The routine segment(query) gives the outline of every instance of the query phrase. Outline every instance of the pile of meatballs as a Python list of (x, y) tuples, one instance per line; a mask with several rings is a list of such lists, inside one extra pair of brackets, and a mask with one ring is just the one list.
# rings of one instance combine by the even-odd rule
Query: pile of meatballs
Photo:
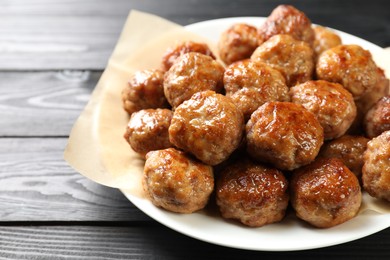
[(368, 51), (357, 45), (343, 45), (339, 36), (328, 28), (313, 25), (304, 13), (289, 5), (281, 5), (274, 9), (266, 21), (257, 28), (247, 24), (235, 24), (222, 33), (218, 46), (219, 61), (206, 44), (188, 41), (169, 48), (162, 58), (161, 68), (138, 71), (130, 78), (128, 86), (122, 92), (123, 108), (131, 115), (124, 137), (133, 150), (145, 158), (143, 187), (152, 204), (170, 211), (180, 213), (192, 213), (215, 201), (223, 218), (235, 219), (247, 226), (256, 227), (282, 221), (290, 204), (297, 217), (319, 228), (332, 227), (353, 218), (361, 206), (363, 189), (373, 197), (390, 201), (390, 107), (389, 82), (381, 68), (377, 67)]

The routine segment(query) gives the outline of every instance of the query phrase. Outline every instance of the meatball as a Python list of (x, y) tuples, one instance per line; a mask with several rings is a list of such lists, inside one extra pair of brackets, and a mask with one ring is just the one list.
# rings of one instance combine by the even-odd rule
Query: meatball
[(359, 46), (355, 45), (339, 45), (323, 52), (318, 58), (316, 69), (316, 72), (318, 79), (328, 80), (327, 81), (339, 83), (344, 86), (347, 90), (351, 92), (355, 99), (359, 99), (365, 94), (373, 90), (378, 80), (377, 66), (374, 62), (370, 53)]
[(390, 94), (380, 99), (367, 113), (365, 117), (364, 123), (365, 127), (365, 131), (368, 137), (372, 138), (377, 136), (381, 134), (381, 133), (385, 131), (390, 130)]
[(293, 37), (298, 40), (304, 41), (311, 45), (314, 40), (314, 32), (311, 26), (311, 22), (307, 16), (302, 12), (290, 5), (280, 5), (275, 8), (258, 31), (263, 42), (275, 35), (282, 34), (287, 34)]
[(286, 102), (267, 102), (256, 110), (252, 115), (246, 126), (246, 132), (247, 150), (250, 156), (261, 162), (270, 163), (282, 170), (292, 170), (309, 163), (314, 160), (319, 151), (324, 139), (323, 129), (314, 114), (305, 109), (302, 105)]
[(390, 201), (390, 131), (386, 131), (382, 133), (382, 134), (368, 142), (367, 149), (364, 154), (364, 163), (362, 173), (362, 179), (364, 188), (371, 196), (389, 201)]
[(286, 209), (288, 205), (289, 196), (287, 191), (288, 183), (281, 171), (258, 164), (256, 164), (248, 160), (240, 160), (228, 166), (220, 172), (220, 175), (216, 183), (216, 200), (222, 215), (225, 218), (237, 219), (244, 224), (253, 227), (258, 227), (282, 220), (285, 215)]
[(305, 82), (311, 79), (314, 71), (314, 53), (311, 47), (305, 42), (297, 40), (288, 35), (277, 35), (272, 37), (257, 48), (252, 55), (250, 59), (261, 61), (280, 71), (286, 79), (287, 85), (290, 86)]
[(297, 217), (307, 222), (316, 227), (323, 228), (329, 228), (345, 222), (351, 219), (358, 213), (362, 199), (361, 189), (357, 178), (338, 158), (321, 158), (316, 160), (312, 163), (293, 172), (292, 178), (290, 183), (291, 197), (291, 203), (296, 213)]
[(356, 104), (360, 111), (364, 114), (366, 114), (370, 108), (372, 108), (373, 105), (378, 102), (378, 100), (385, 96), (390, 94), (389, 89), (389, 81), (386, 77), (384, 71), (380, 68), (378, 66), (377, 71), (377, 79), (378, 79), (377, 83), (372, 90), (364, 95), (358, 100), (356, 100)]
[(341, 38), (334, 32), (332, 30), (325, 27), (319, 26), (318, 26), (313, 27), (315, 39), (314, 38), (313, 48), (316, 55), (317, 56), (318, 56), (324, 51), (334, 47), (342, 44)]
[(378, 79), (377, 83), (372, 90), (372, 91), (365, 94), (355, 102), (357, 109), (357, 115), (353, 123), (347, 133), (351, 134), (360, 135), (364, 134), (364, 128), (363, 123), (365, 116), (369, 109), (373, 107), (378, 100), (385, 96), (390, 94), (389, 89), (389, 81), (386, 77), (383, 70), (381, 68), (377, 68)]
[(239, 110), (229, 98), (211, 91), (205, 91), (194, 94), (189, 100), (182, 103), (175, 111), (169, 129), (169, 138), (172, 143), (179, 148), (189, 152), (203, 162), (210, 165), (217, 165), (223, 161), (239, 146), (242, 139), (244, 126), (244, 119), (242, 114)]
[(246, 59), (250, 57), (255, 49), (258, 47), (259, 43), (258, 44), (259, 39), (256, 28), (250, 25), (246, 24), (235, 24), (222, 33), (218, 44), (219, 52), (221, 60), (226, 64), (230, 64), (237, 61)]
[(157, 206), (173, 212), (182, 213), (192, 213), (205, 207), (214, 188), (214, 180), (212, 167), (204, 164), (192, 158), (183, 152), (172, 148), (161, 150), (149, 152), (146, 156), (143, 179), (143, 188), (153, 204)]
[(147, 152), (167, 148), (172, 146), (169, 140), (168, 129), (169, 128), (172, 116), (172, 111), (168, 109), (144, 109), (146, 110), (141, 110), (132, 114), (125, 132), (124, 137), (130, 145), (134, 151), (144, 156)]
[(174, 109), (184, 101), (190, 98), (194, 94), (206, 90), (211, 90), (219, 92), (223, 89), (223, 80), (224, 68), (221, 64), (214, 60), (209, 56), (198, 53), (192, 52), (191, 53), (187, 53), (180, 56), (166, 74), (164, 81), (164, 92), (167, 99)]
[(345, 135), (323, 145), (320, 152), (320, 157), (331, 158), (338, 158), (356, 175), (359, 180), (361, 180), (362, 169), (363, 165), (363, 155), (366, 149), (367, 145), (368, 139), (362, 136), (355, 136)]
[(248, 120), (251, 114), (261, 105), (268, 101), (289, 101), (288, 90), (289, 90), (281, 73), (264, 63), (250, 60), (244, 60), (246, 61), (237, 62), (232, 64), (225, 70), (224, 77), (224, 85), (226, 92), (226, 96), (230, 97), (236, 105), (242, 112), (246, 120)]
[(203, 54), (209, 56), (214, 59), (216, 58), (206, 43), (199, 43), (191, 41), (187, 41), (176, 45), (174, 48), (169, 48), (165, 53), (162, 58), (162, 64), (163, 70), (168, 71), (178, 57), (186, 53), (193, 52), (195, 52)]
[(164, 108), (169, 106), (164, 94), (163, 84), (164, 78), (164, 72), (159, 70), (144, 70), (140, 71), (137, 71), (130, 79), (126, 88), (122, 92), (122, 100), (124, 109), (130, 114), (131, 114), (142, 109), (155, 108)]
[(309, 81), (295, 86), (290, 89), (291, 101), (302, 105), (316, 116), (324, 130), (324, 136), (325, 140), (336, 138), (342, 136), (349, 128), (355, 119), (356, 113), (356, 108), (353, 97), (342, 85), (321, 80)]

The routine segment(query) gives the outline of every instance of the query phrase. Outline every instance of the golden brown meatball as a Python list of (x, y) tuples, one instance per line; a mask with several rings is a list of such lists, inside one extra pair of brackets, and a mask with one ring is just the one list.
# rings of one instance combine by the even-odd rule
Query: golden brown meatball
[(285, 79), (280, 72), (261, 62), (249, 60), (246, 60), (234, 63), (227, 67), (224, 74), (224, 85), (226, 92), (226, 96), (230, 97), (238, 108), (242, 111), (246, 120), (248, 120), (253, 112), (261, 105), (268, 101), (289, 101), (288, 90), (289, 90), (285, 83)]
[(282, 170), (292, 170), (309, 163), (314, 160), (319, 151), (324, 139), (323, 129), (314, 114), (305, 109), (302, 105), (286, 102), (267, 102), (256, 110), (252, 115), (246, 126), (246, 130), (247, 150), (249, 155), (261, 162), (271, 163), (278, 168)]
[(164, 108), (169, 106), (164, 94), (163, 86), (164, 76), (164, 72), (159, 70), (144, 70), (140, 71), (137, 71), (130, 79), (126, 88), (122, 92), (122, 100), (124, 109), (130, 114), (131, 114), (142, 109), (153, 108)]
[(141, 110), (132, 114), (125, 132), (124, 137), (130, 145), (134, 151), (144, 156), (147, 152), (167, 148), (172, 146), (169, 140), (168, 131), (172, 117), (172, 111), (168, 109), (144, 109), (146, 110)]
[(259, 43), (259, 39), (256, 28), (250, 25), (246, 24), (235, 24), (229, 28), (221, 34), (221, 36), (218, 45), (220, 57), (223, 62), (228, 65), (234, 62), (245, 59), (250, 58), (254, 50), (258, 47)]
[(330, 29), (325, 27), (319, 26), (314, 26), (313, 31), (314, 29), (315, 40), (314, 38), (313, 48), (315, 53), (317, 57), (324, 51), (342, 44), (341, 38), (334, 32)]
[(318, 58), (316, 69), (316, 72), (318, 79), (328, 80), (327, 81), (339, 83), (344, 86), (347, 90), (351, 92), (355, 99), (359, 99), (365, 94), (373, 90), (378, 80), (377, 67), (372, 58), (370, 52), (365, 50), (357, 45), (339, 45), (323, 52)]
[(253, 227), (259, 227), (271, 223), (278, 222), (283, 219), (288, 205), (289, 196), (287, 191), (288, 183), (281, 171), (258, 164), (256, 164), (248, 160), (240, 160), (229, 165), (221, 171), (216, 184), (216, 200), (222, 215), (225, 218), (237, 219), (244, 224)]
[(263, 41), (267, 40), (273, 36), (279, 34), (287, 34), (293, 37), (298, 40), (304, 41), (311, 45), (314, 40), (314, 32), (311, 26), (311, 22), (307, 16), (302, 12), (290, 5), (280, 5), (275, 8), (258, 31)]
[(166, 74), (164, 82), (164, 92), (167, 99), (174, 109), (184, 101), (190, 99), (193, 94), (206, 90), (211, 90), (219, 92), (223, 89), (223, 77), (224, 69), (222, 65), (209, 56), (193, 52), (192, 52), (181, 55), (176, 61)]
[(314, 226), (321, 228), (328, 228), (345, 222), (351, 219), (358, 213), (361, 203), (362, 198), (361, 189), (357, 178), (338, 158), (320, 158), (312, 163), (295, 171), (292, 176), (290, 184), (291, 196), (291, 203), (296, 212), (296, 216)]
[(353, 97), (342, 85), (321, 80), (310, 81), (294, 86), (290, 90), (291, 101), (302, 105), (316, 116), (324, 131), (324, 136), (325, 140), (336, 138), (341, 136), (348, 130), (356, 116), (356, 108)]
[(387, 131), (368, 142), (367, 149), (364, 154), (364, 163), (362, 173), (363, 188), (372, 196), (378, 198), (384, 199), (390, 202), (390, 131)]
[(153, 204), (157, 206), (173, 212), (182, 213), (191, 213), (205, 207), (214, 188), (214, 180), (212, 167), (204, 164), (192, 158), (181, 151), (169, 147), (168, 149), (149, 152), (146, 156), (146, 160), (144, 169), (143, 184), (144, 189), (147, 195)]
[(363, 164), (363, 155), (366, 149), (367, 145), (368, 139), (362, 136), (355, 136), (345, 135), (341, 137), (324, 144), (321, 149), (319, 157), (332, 158), (338, 158), (356, 175), (359, 180), (361, 180), (361, 176)]
[(305, 82), (311, 79), (314, 71), (314, 53), (311, 47), (305, 42), (297, 40), (288, 35), (277, 35), (272, 37), (257, 48), (254, 52), (251, 57), (252, 60), (256, 60), (264, 62), (275, 69), (280, 71), (286, 79), (287, 85), (291, 87), (297, 84)]
[(211, 91), (205, 91), (194, 94), (189, 100), (182, 103), (175, 111), (169, 129), (169, 138), (172, 143), (179, 148), (189, 152), (203, 162), (210, 165), (215, 165), (220, 163), (226, 159), (239, 145), (242, 139), (244, 124), (244, 119), (242, 114), (229, 98)]
[(385, 131), (390, 130), (390, 94), (380, 99), (367, 113), (364, 121), (365, 131), (368, 137), (372, 138), (377, 136), (381, 134), (381, 133)]
[(192, 41), (187, 41), (178, 44), (173, 48), (168, 48), (162, 58), (162, 64), (163, 70), (168, 71), (178, 57), (186, 53), (193, 52), (195, 52), (203, 54), (209, 56), (214, 59), (216, 58), (210, 49), (207, 44), (194, 42)]

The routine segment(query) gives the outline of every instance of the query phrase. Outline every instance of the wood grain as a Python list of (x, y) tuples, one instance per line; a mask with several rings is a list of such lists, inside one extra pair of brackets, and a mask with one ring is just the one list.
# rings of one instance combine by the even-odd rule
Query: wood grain
[(101, 74), (100, 72), (79, 71), (52, 71), (48, 72), (0, 72), (0, 78), (2, 83), (0, 85), (0, 136), (68, 136), (72, 126), (89, 99), (90, 95), (98, 80)]
[(123, 227), (91, 226), (32, 226), (28, 227), (10, 226), (0, 227), (0, 257), (7, 259), (60, 259), (64, 258), (77, 259), (261, 259), (291, 259), (310, 260), (314, 258), (319, 260), (340, 259), (352, 260), (365, 259), (389, 259), (390, 253), (388, 249), (390, 245), (390, 232), (382, 232), (360, 240), (329, 248), (296, 252), (266, 252), (246, 251), (218, 246), (195, 240), (168, 229), (160, 225), (151, 226)]
[(92, 69), (96, 70), (104, 68), (119, 36), (122, 27), (125, 20), (126, 16), (122, 16), (114, 19), (109, 17), (79, 17), (75, 16), (59, 17), (48, 15), (32, 16), (26, 19), (22, 16), (0, 16), (0, 35), (0, 70), (46, 70), (69, 69)]
[(104, 0), (73, 1), (65, 0), (54, 1), (50, 0), (31, 1), (17, 0), (10, 2), (2, 0), (0, 4), (0, 70), (39, 70), (62, 69), (86, 69), (99, 70), (104, 68), (117, 40), (125, 20), (130, 10), (135, 9), (152, 13), (183, 25), (210, 19), (237, 16), (267, 16), (279, 3), (292, 4), (306, 13), (313, 22), (341, 30), (373, 42), (383, 47), (390, 45), (390, 26), (388, 13), (389, 5), (388, 0), (372, 0), (369, 5), (365, 0), (349, 0), (345, 1), (333, 0), (319, 0), (315, 2), (309, 0), (291, 1), (273, 0), (261, 1), (245, 0), (241, 1), (209, 0), (193, 0), (189, 1), (173, 0), (164, 0), (164, 4), (156, 4), (155, 0), (118, 0), (113, 4)]
[(150, 221), (148, 217), (137, 209), (117, 190), (97, 184), (85, 178), (70, 168), (63, 159), (63, 152), (66, 142), (66, 138), (2, 138), (0, 142), (0, 221), (123, 221)]

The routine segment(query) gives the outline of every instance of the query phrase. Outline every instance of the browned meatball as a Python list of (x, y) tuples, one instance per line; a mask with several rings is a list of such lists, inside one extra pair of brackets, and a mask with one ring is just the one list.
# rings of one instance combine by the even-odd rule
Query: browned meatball
[(192, 158), (181, 151), (169, 147), (168, 149), (149, 152), (146, 156), (146, 160), (144, 169), (143, 184), (144, 189), (147, 195), (153, 204), (157, 206), (173, 212), (184, 213), (191, 213), (205, 207), (214, 188), (214, 180), (212, 167), (204, 164)]
[(216, 199), (223, 218), (229, 218), (236, 219), (248, 226), (257, 227), (276, 222), (282, 220), (285, 214), (288, 204), (289, 196), (287, 191), (288, 183), (281, 171), (258, 164), (256, 164), (248, 160), (240, 160), (228, 166), (222, 170), (216, 184)]
[(230, 97), (236, 105), (242, 112), (246, 120), (248, 120), (253, 112), (261, 105), (268, 101), (289, 101), (288, 90), (289, 90), (281, 73), (264, 63), (250, 60), (244, 60), (246, 61), (237, 62), (232, 64), (225, 70), (224, 77), (224, 85), (226, 92), (226, 96)]
[(279, 34), (288, 34), (298, 40), (304, 41), (311, 45), (314, 40), (314, 32), (311, 26), (311, 22), (307, 16), (302, 12), (290, 5), (280, 5), (275, 8), (265, 22), (259, 29), (258, 32), (264, 42), (273, 36)]
[(309, 81), (295, 86), (290, 89), (291, 101), (302, 105), (316, 116), (324, 130), (324, 136), (325, 140), (336, 138), (341, 136), (348, 130), (356, 116), (356, 108), (353, 97), (342, 85), (321, 80)]
[(216, 58), (206, 43), (199, 43), (191, 41), (187, 41), (178, 44), (173, 48), (168, 48), (168, 49), (165, 53), (162, 58), (162, 66), (165, 71), (169, 70), (178, 57), (186, 53), (193, 52), (195, 52), (203, 54), (209, 56), (214, 59)]
[(194, 94), (189, 100), (182, 103), (175, 111), (169, 129), (169, 138), (172, 143), (179, 148), (189, 152), (203, 162), (210, 165), (215, 165), (220, 163), (226, 159), (239, 145), (242, 139), (244, 124), (244, 119), (242, 114), (229, 98), (211, 91), (205, 91)]
[(224, 67), (219, 63), (210, 57), (199, 53), (192, 52), (184, 54), (178, 58), (174, 64), (165, 75), (164, 86), (164, 92), (167, 99), (174, 109), (184, 101), (189, 99), (195, 93), (207, 90), (211, 90), (219, 92), (223, 89), (223, 79)]
[(378, 79), (377, 83), (371, 91), (365, 94), (355, 102), (357, 109), (357, 115), (353, 123), (347, 133), (352, 134), (359, 135), (364, 134), (364, 128), (363, 123), (365, 116), (369, 109), (373, 107), (378, 100), (385, 96), (390, 94), (389, 89), (389, 81), (386, 77), (383, 70), (381, 68), (377, 68)]
[(291, 195), (291, 203), (296, 212), (296, 216), (314, 226), (321, 228), (328, 228), (345, 222), (351, 219), (358, 213), (362, 199), (361, 189), (357, 178), (338, 158), (320, 158), (310, 164), (294, 172), (290, 183)]
[(314, 53), (311, 47), (305, 42), (297, 40), (288, 35), (277, 35), (272, 37), (257, 48), (252, 55), (250, 59), (261, 61), (280, 71), (286, 79), (287, 85), (290, 86), (305, 82), (311, 79), (314, 71)]
[(167, 148), (172, 146), (170, 142), (169, 143), (168, 128), (169, 128), (172, 116), (172, 111), (168, 109), (146, 109), (133, 113), (129, 121), (124, 137), (130, 145), (134, 151), (144, 156), (147, 152)]
[(373, 90), (378, 80), (377, 67), (372, 58), (370, 52), (365, 50), (359, 46), (355, 45), (339, 45), (323, 52), (318, 58), (316, 69), (317, 78), (333, 82), (339, 83), (344, 86), (347, 90), (351, 92), (355, 99), (358, 99), (367, 93)]
[(390, 202), (390, 131), (387, 131), (368, 142), (367, 149), (364, 154), (364, 163), (362, 173), (363, 188), (372, 196), (378, 198), (384, 199)]
[(324, 139), (323, 129), (315, 116), (301, 105), (287, 102), (267, 102), (256, 110), (252, 115), (246, 126), (247, 152), (255, 159), (261, 162), (271, 163), (281, 170), (292, 170), (309, 163), (314, 160), (319, 151)]
[(320, 26), (316, 26), (313, 28), (315, 37), (313, 45), (314, 53), (315, 51), (316, 56), (320, 55), (322, 52), (329, 49), (342, 44), (341, 38), (334, 32), (330, 29), (325, 27)]
[(237, 61), (246, 59), (250, 57), (259, 44), (259, 39), (256, 27), (246, 24), (235, 24), (222, 33), (218, 44), (219, 52), (221, 60), (226, 64), (230, 64)]
[(378, 101), (378, 100), (387, 95), (390, 95), (389, 86), (389, 81), (386, 77), (384, 72), (382, 68), (377, 67), (377, 73), (378, 79), (377, 83), (372, 90), (364, 95), (358, 100), (356, 100), (356, 104), (357, 106), (363, 114), (366, 114), (370, 108), (375, 105)]
[(137, 71), (130, 79), (126, 88), (122, 92), (122, 100), (124, 109), (130, 114), (131, 114), (142, 109), (153, 108), (164, 108), (169, 106), (164, 94), (163, 86), (164, 76), (164, 72), (159, 70), (144, 70), (140, 71)]
[(377, 136), (381, 134), (381, 133), (385, 131), (390, 130), (390, 94), (380, 99), (367, 113), (364, 121), (365, 131), (368, 137), (372, 138)]
[(341, 159), (346, 166), (357, 176), (360, 181), (361, 177), (363, 162), (363, 155), (366, 149), (367, 145), (368, 139), (362, 136), (355, 136), (345, 135), (323, 145), (320, 152), (320, 157), (331, 158), (337, 158)]

